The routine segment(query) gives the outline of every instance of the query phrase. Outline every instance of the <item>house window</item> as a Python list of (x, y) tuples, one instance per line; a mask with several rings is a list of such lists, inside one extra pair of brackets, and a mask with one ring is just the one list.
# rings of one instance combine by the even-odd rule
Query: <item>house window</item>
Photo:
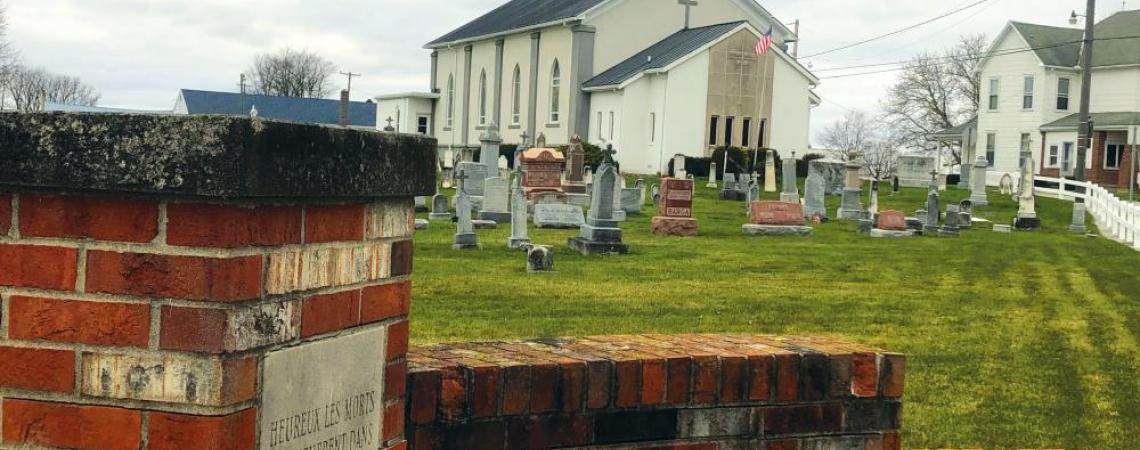
[(1111, 169), (1115, 170), (1120, 168), (1124, 152), (1124, 146), (1119, 144), (1108, 144), (1106, 146), (1104, 166), (1105, 169)]
[(1071, 161), (1071, 157), (1073, 152), (1074, 144), (1073, 142), (1064, 142), (1063, 145), (1063, 150), (1062, 161), (1061, 166), (1062, 172), (1067, 173), (1071, 170), (1072, 166)]
[(1068, 78), (1058, 78), (1057, 109), (1061, 111), (1069, 111), (1070, 92), (1071, 80)]
[(1035, 78), (1032, 76), (1026, 76), (1024, 79), (1023, 108), (1027, 110), (1033, 109), (1034, 104), (1034, 100)]
[(614, 138), (615, 120), (615, 114), (612, 110), (609, 113), (609, 141), (612, 142)]
[(602, 140), (603, 136), (603, 114), (600, 110), (597, 114), (597, 138)]
[(997, 78), (991, 78), (989, 82), (989, 111), (995, 111), (998, 109), (999, 99), (999, 94), (1000, 80)]
[(480, 74), (479, 85), (479, 124), (482, 126), (486, 125), (487, 121), (487, 94), (486, 73), (484, 69)]
[(651, 112), (649, 117), (651, 126), (650, 129), (650, 143), (655, 142), (656, 130), (656, 114), (653, 112)]
[(521, 98), (521, 75), (520, 68), (517, 64), (514, 69), (512, 81), (512, 92), (511, 115), (512, 124), (517, 125), (520, 123)]
[[(1030, 143), (1031, 145), (1030, 136), (1032, 136), (1028, 133), (1022, 133), (1020, 139), (1020, 151), (1022, 154), (1030, 152)], [(1019, 168), (1024, 166), (1024, 159), (1019, 157)]]
[(421, 116), (417, 118), (417, 133), (422, 134), (428, 134), (429, 124), (429, 117), (425, 116)]
[(709, 143), (710, 146), (716, 146), (718, 141), (717, 140), (718, 132), (717, 134), (718, 127), (719, 117), (714, 115), (711, 118), (710, 126)]
[(551, 83), (551, 90), (550, 119), (551, 123), (558, 123), (560, 119), (560, 96), (561, 78), (559, 62), (555, 60), (552, 68)]
[(987, 133), (986, 142), (986, 158), (991, 168), (994, 164), (996, 151), (996, 133)]
[(742, 124), (742, 136), (741, 145), (745, 148), (749, 148), (750, 142), (751, 122), (751, 118), (744, 118)]
[(454, 118), (454, 97), (455, 93), (454, 86), (454, 79), (453, 75), (449, 75), (447, 86), (446, 111), (446, 123), (449, 128), (453, 126)]
[(1056, 144), (1049, 147), (1048, 161), (1047, 165), (1050, 167), (1058, 167), (1059, 161), (1059, 148)]
[(733, 145), (734, 117), (728, 116), (725, 122), (725, 139), (724, 139), (726, 147), (732, 147)]

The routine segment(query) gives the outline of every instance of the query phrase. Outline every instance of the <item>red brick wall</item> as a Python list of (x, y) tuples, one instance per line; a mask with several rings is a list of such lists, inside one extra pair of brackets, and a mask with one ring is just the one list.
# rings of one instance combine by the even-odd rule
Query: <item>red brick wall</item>
[(779, 449), (834, 448), (898, 449), (905, 365), (904, 356), (832, 340), (743, 335), (645, 335), (597, 337), (579, 339), (439, 345), (415, 348), (409, 353), (409, 392), (405, 422), (411, 449), (499, 449), (580, 448), (619, 444), (624, 448), (709, 450), (739, 448)]
[[(7, 312), (0, 333), (0, 447), (73, 448), (96, 450), (175, 449), (246, 450), (255, 448), (261, 358), (269, 351), (306, 341), (330, 338), (333, 333), (356, 327), (388, 329), (385, 407), (383, 448), (401, 448), (404, 399), (413, 225), (411, 199), (330, 205), (214, 203), (148, 198), (0, 193), (0, 311)], [(192, 382), (171, 382), (170, 373), (186, 374)]]

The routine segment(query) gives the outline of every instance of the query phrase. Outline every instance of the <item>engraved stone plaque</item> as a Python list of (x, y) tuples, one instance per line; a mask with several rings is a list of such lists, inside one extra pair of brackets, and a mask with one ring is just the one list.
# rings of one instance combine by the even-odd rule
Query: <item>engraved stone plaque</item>
[(260, 450), (373, 450), (381, 446), (382, 404), (386, 330), (382, 328), (325, 340), (273, 352), (267, 355), (264, 364), (263, 400), (260, 421)]

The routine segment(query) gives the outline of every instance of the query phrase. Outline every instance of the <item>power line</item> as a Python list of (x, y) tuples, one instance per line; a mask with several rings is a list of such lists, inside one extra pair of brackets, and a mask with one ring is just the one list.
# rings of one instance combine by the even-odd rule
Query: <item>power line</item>
[(996, 0), (975, 11), (959, 20), (935, 32), (915, 40), (901, 47), (875, 55), (866, 59), (875, 59), (884, 56), (893, 55), (901, 52), (906, 49), (913, 47), (933, 37), (955, 28), (963, 23), (972, 19), (992, 8), (1003, 0)]
[(992, 0), (980, 0), (966, 6), (959, 8), (930, 19), (901, 29), (877, 36), (858, 42), (802, 57), (802, 59), (807, 59), (851, 48), (905, 32), (925, 25), (985, 3)]

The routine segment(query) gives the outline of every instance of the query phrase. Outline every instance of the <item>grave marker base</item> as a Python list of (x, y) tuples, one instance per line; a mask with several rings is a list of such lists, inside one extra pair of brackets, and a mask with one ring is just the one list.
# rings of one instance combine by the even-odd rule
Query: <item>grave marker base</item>
[(741, 229), (745, 234), (753, 236), (809, 236), (813, 230), (813, 227), (803, 226), (760, 225), (752, 224), (744, 224)]
[(680, 236), (689, 237), (698, 235), (699, 224), (698, 220), (689, 218), (681, 218), (658, 216), (651, 219), (651, 233), (655, 235), (664, 236)]

